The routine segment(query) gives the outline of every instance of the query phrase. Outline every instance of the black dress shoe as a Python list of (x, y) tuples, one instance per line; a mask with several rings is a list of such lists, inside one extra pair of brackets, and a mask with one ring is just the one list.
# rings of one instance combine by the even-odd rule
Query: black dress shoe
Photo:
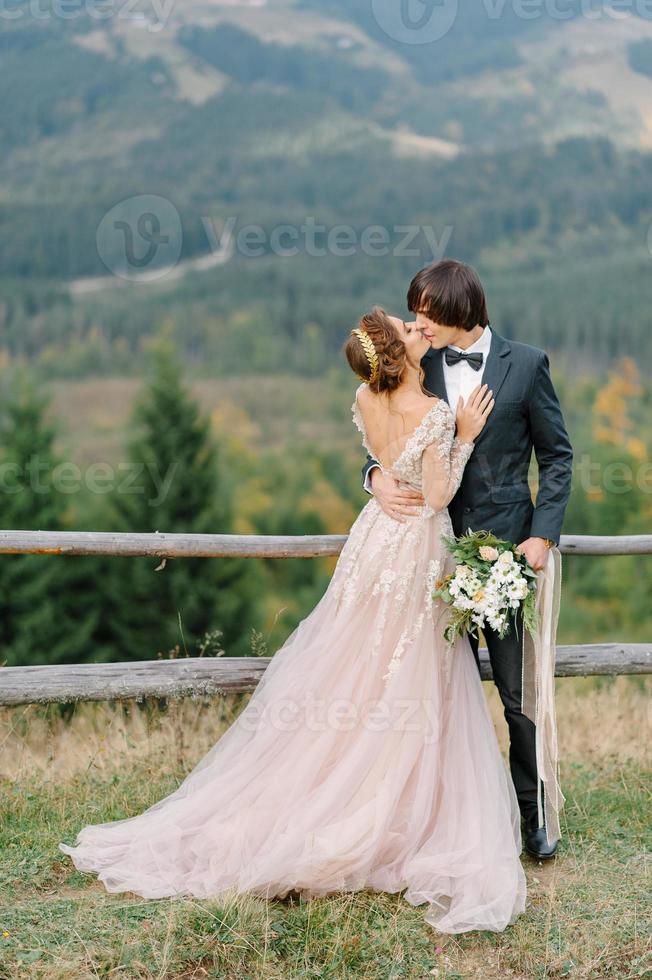
[(533, 857), (539, 860), (546, 860), (554, 857), (557, 849), (557, 841), (555, 840), (550, 844), (548, 843), (545, 825), (542, 827), (528, 830), (525, 841), (525, 850)]

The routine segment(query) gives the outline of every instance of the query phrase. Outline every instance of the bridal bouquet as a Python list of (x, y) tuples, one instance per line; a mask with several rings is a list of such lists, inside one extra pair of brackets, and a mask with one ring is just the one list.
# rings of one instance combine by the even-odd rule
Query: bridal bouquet
[(467, 632), (477, 633), (478, 628), (488, 625), (502, 637), (508, 634), (510, 613), (522, 606), (524, 627), (533, 634), (537, 627), (536, 593), (537, 574), (514, 545), (485, 531), (469, 532), (465, 536), (445, 538), (446, 546), (459, 563), (454, 572), (438, 582), (433, 597), (443, 600), (452, 610), (451, 620), (445, 631), (445, 638), (450, 643)]

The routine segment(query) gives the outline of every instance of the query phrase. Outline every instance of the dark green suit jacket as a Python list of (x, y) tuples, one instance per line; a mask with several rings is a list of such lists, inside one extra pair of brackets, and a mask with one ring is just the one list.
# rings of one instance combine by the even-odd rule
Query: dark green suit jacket
[[(544, 351), (523, 343), (506, 340), (492, 329), (492, 340), (482, 379), (494, 391), (495, 405), (483, 430), (475, 441), (475, 449), (465, 469), (461, 484), (449, 507), (454, 533), (459, 536), (468, 529), (476, 530), (485, 529), (516, 544), (531, 536), (549, 538), (558, 544), (571, 487), (573, 453), (558, 400), (550, 377), (548, 356)], [(424, 384), (432, 394), (447, 400), (443, 367), (443, 350), (431, 350), (421, 360), (425, 373)], [(528, 473), (533, 449), (538, 463), (539, 484), (535, 504), (528, 483)], [(363, 478), (375, 462), (369, 456), (363, 471)]]

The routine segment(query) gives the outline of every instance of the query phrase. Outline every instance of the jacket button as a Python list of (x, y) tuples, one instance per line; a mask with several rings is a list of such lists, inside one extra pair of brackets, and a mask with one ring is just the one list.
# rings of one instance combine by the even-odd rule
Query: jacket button
[(467, 506), (468, 507), (464, 507), (464, 513), (469, 513), (471, 512), (471, 508)]

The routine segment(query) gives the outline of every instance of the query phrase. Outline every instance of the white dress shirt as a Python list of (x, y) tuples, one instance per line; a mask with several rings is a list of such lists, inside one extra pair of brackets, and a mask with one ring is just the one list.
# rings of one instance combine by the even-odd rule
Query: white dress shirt
[(444, 378), (448, 402), (454, 414), (457, 407), (457, 402), (460, 395), (466, 400), (477, 385), (482, 384), (482, 379), (491, 344), (491, 327), (486, 326), (481, 335), (472, 345), (464, 350), (454, 345), (450, 345), (451, 349), (465, 353), (483, 353), (483, 362), (481, 368), (476, 371), (466, 360), (450, 366), (446, 363), (445, 356), (442, 352)]
[[(447, 365), (443, 351), (442, 354), (443, 370), (447, 399), (452, 411), (456, 413), (457, 403), (460, 394), (466, 401), (475, 387), (482, 384), (482, 379), (490, 349), (492, 336), (490, 326), (487, 325), (478, 339), (470, 346), (464, 350), (454, 345), (449, 345), (452, 349), (466, 353), (483, 353), (483, 362), (481, 368), (476, 371), (467, 361), (461, 361), (454, 365)], [(364, 488), (368, 493), (372, 494), (371, 479), (371, 474), (376, 467), (371, 467), (365, 476)]]

